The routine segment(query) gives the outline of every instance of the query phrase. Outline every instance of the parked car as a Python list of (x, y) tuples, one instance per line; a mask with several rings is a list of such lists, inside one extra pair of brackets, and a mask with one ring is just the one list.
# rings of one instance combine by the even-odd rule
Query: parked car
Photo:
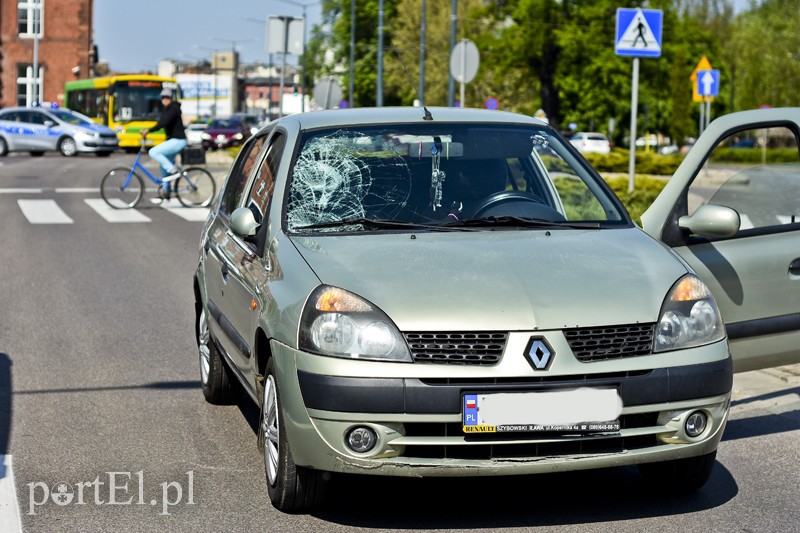
[(608, 138), (602, 133), (588, 132), (577, 132), (570, 137), (570, 141), (581, 153), (595, 153), (606, 154), (610, 153), (610, 143)]
[(231, 118), (236, 118), (242, 121), (249, 129), (251, 135), (255, 135), (262, 125), (262, 124), (258, 116), (244, 113), (238, 113), (231, 115)]
[(233, 117), (215, 119), (211, 121), (205, 131), (201, 134), (202, 140), (202, 144), (205, 149), (221, 149), (241, 145), (245, 140), (251, 136), (250, 130), (240, 118)]
[[(661, 491), (695, 490), (708, 480), (729, 413), (733, 372), (799, 361), (800, 222), (784, 215), (797, 197), (800, 181), (783, 177), (795, 167), (755, 167), (748, 181), (734, 180), (698, 206), (699, 193), (688, 194), (712, 150), (736, 130), (775, 127), (800, 132), (800, 109), (757, 110), (723, 116), (711, 124), (637, 227), (610, 188), (553, 127), (526, 116), (486, 109), (386, 108), (292, 114), (272, 122), (243, 145), (203, 228), (193, 283), (202, 392), (209, 403), (235, 402), (239, 388), (261, 409), (257, 441), (264, 457), (267, 491), (275, 508), (294, 512), (318, 504), (335, 473), (417, 477), (515, 475), (634, 465)], [(743, 183), (763, 183), (749, 195)]]
[(185, 130), (187, 141), (189, 145), (203, 145), (203, 133), (208, 129), (208, 124), (204, 123), (191, 123), (186, 126)]
[(0, 110), (0, 157), (12, 151), (27, 151), (34, 156), (39, 156), (48, 151), (59, 151), (62, 155), (70, 157), (82, 152), (94, 153), (100, 156), (107, 156), (119, 147), (119, 141), (115, 132), (107, 127), (96, 123), (88, 117), (66, 108), (22, 107), (11, 107)]

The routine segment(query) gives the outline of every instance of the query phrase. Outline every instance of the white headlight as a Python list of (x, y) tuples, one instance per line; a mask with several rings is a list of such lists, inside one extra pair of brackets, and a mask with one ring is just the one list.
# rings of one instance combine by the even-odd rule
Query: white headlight
[(725, 337), (725, 329), (718, 309), (712, 295), (705, 284), (698, 277), (691, 275), (686, 275), (671, 290), (663, 304), (657, 329), (654, 351), (659, 352), (687, 348), (707, 344), (721, 340)]
[(396, 327), (384, 313), (362, 298), (345, 290), (327, 286), (321, 286), (312, 293), (307, 302), (301, 318), (299, 337), (299, 349), (318, 354), (337, 357), (403, 362), (411, 362), (410, 354), (404, 339)]

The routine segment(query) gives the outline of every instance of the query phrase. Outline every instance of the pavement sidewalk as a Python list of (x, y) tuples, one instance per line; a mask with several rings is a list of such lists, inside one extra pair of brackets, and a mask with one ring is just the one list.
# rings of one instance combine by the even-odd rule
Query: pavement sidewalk
[(731, 415), (741, 414), (745, 411), (759, 411), (774, 414), (787, 413), (793, 411), (800, 411), (800, 364), (794, 364), (785, 366), (753, 371), (734, 375)]

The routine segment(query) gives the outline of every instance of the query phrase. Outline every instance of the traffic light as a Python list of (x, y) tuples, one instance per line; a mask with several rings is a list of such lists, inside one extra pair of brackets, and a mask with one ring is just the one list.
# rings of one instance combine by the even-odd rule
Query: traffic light
[(294, 84), (293, 87), (293, 94), (294, 96), (298, 96), (299, 92), (299, 89), (297, 84)]

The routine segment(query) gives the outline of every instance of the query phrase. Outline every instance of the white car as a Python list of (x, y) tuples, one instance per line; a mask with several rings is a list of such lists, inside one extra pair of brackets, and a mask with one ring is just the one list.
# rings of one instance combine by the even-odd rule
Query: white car
[(99, 156), (107, 156), (119, 148), (119, 141), (116, 133), (108, 127), (96, 123), (84, 115), (64, 108), (26, 107), (11, 107), (0, 111), (0, 157), (12, 151), (27, 151), (33, 156), (41, 156), (46, 151), (59, 151), (63, 156), (71, 157), (80, 152), (95, 153)]
[(608, 138), (603, 133), (589, 132), (576, 132), (570, 139), (570, 143), (578, 149), (582, 153), (595, 153), (606, 154), (610, 153), (610, 143)]
[(204, 123), (192, 123), (185, 127), (186, 137), (189, 145), (193, 146), (196, 145), (202, 145), (202, 136), (203, 132), (208, 128), (208, 124)]

